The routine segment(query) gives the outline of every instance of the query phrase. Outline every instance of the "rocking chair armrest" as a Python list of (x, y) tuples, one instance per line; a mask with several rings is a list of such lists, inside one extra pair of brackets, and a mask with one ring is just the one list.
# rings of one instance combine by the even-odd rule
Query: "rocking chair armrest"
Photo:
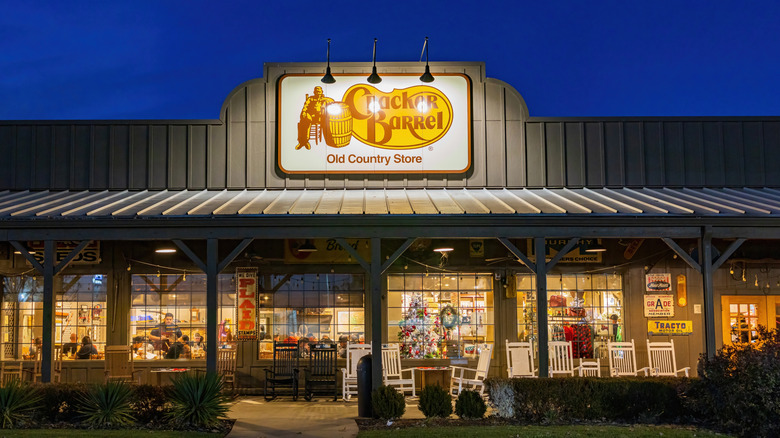
[(689, 373), (690, 367), (685, 367), (675, 371), (675, 374), (677, 374), (681, 372), (683, 372), (685, 373), (685, 377), (689, 377)]
[(453, 366), (451, 367), (452, 371), (452, 377), (456, 377), (456, 370), (460, 370), (460, 375), (458, 376), (457, 377), (462, 379), (465, 371), (469, 371), (478, 372), (478, 370), (476, 369), (469, 368), (463, 367)]
[(644, 372), (645, 377), (649, 376), (652, 371), (652, 369), (648, 366), (649, 367), (645, 367), (637, 369), (637, 375), (640, 371), (643, 372)]
[(411, 372), (412, 379), (413, 377), (414, 379), (415, 372), (415, 368), (408, 368), (406, 369), (401, 369), (400, 372), (402, 373), (407, 372)]

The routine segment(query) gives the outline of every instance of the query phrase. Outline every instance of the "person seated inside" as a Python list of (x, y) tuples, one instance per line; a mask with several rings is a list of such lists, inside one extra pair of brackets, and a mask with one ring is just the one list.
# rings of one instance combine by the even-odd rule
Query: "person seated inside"
[(42, 349), (42, 337), (36, 337), (33, 342), (29, 350), (29, 354), (24, 358), (31, 360), (39, 360)]
[(187, 335), (183, 335), (175, 342), (171, 345), (167, 352), (165, 356), (166, 359), (180, 359), (178, 358), (187, 359), (191, 357), (191, 351), (189, 345), (189, 338)]
[(310, 355), (311, 349), (310, 342), (311, 342), (308, 338), (304, 337), (301, 337), (298, 342), (299, 354), (301, 358), (308, 358)]
[(76, 354), (76, 359), (91, 359), (92, 355), (97, 355), (98, 353), (97, 348), (93, 345), (89, 336), (84, 336), (82, 339), (82, 345)]
[(258, 340), (262, 340), (266, 339), (267, 335), (266, 336), (265, 326), (263, 325), (259, 325), (259, 328), (257, 338)]
[(205, 349), (205, 343), (200, 333), (196, 332), (193, 336), (193, 340), (191, 344), (191, 347), (199, 349)]
[(174, 317), (172, 313), (166, 313), (164, 321), (154, 328), (149, 335), (149, 339), (154, 342), (154, 348), (167, 352), (170, 346), (182, 337), (182, 330), (174, 323)]
[(70, 333), (70, 342), (63, 344), (61, 354), (65, 356), (71, 356), (77, 352), (79, 348), (78, 342), (78, 338), (76, 333)]
[(346, 358), (347, 354), (347, 349), (349, 342), (349, 336), (345, 335), (341, 335), (339, 338), (338, 352), (338, 356), (341, 358)]

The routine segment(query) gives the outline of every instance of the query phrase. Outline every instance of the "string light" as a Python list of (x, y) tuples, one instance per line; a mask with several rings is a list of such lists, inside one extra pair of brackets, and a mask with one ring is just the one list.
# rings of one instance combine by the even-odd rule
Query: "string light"
[(757, 287), (759, 286), (758, 278), (757, 277), (757, 273), (755, 276), (755, 281), (754, 286)]

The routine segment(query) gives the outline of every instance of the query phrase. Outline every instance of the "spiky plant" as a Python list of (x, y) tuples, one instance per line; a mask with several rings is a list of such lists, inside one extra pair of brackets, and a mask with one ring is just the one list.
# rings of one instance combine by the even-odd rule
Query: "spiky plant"
[(223, 384), (221, 377), (215, 373), (183, 373), (175, 378), (169, 394), (169, 398), (173, 406), (171, 411), (168, 415), (170, 420), (183, 426), (191, 426), (203, 428), (209, 428), (218, 425), (220, 420), (225, 417), (229, 409), (228, 403), (229, 398), (222, 394)]
[(109, 382), (105, 384), (93, 386), (79, 398), (77, 411), (85, 422), (95, 427), (110, 427), (127, 425), (133, 423), (133, 418), (130, 404), (132, 393), (132, 389), (129, 384), (122, 382)]
[(17, 379), (13, 379), (0, 388), (0, 414), (2, 417), (2, 429), (11, 428), (28, 418), (31, 413), (38, 408), (41, 397), (38, 392), (27, 384), (21, 382)]

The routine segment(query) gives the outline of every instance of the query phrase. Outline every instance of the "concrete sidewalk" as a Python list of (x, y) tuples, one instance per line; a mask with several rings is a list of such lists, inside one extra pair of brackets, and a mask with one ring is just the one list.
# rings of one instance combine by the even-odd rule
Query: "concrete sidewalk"
[[(358, 430), (355, 420), (358, 414), (357, 401), (345, 402), (340, 400), (335, 402), (330, 399), (316, 399), (310, 403), (300, 398), (295, 403), (288, 398), (283, 398), (267, 402), (261, 397), (241, 397), (233, 403), (228, 416), (237, 420), (228, 438), (266, 438), (289, 437), (303, 438), (307, 437), (342, 438), (353, 438), (357, 436)], [(406, 412), (403, 418), (423, 418), (417, 407), (417, 399), (407, 400)]]

